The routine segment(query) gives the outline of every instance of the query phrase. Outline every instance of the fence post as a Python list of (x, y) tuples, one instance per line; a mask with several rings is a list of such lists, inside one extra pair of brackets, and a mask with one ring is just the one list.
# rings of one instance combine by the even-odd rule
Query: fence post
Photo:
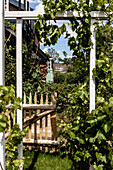
[[(17, 93), (17, 97), (23, 98), (22, 97), (22, 20), (21, 18), (17, 18), (16, 25), (16, 39), (17, 37), (16, 42), (16, 81)], [(22, 107), (21, 110), (17, 110), (17, 123), (19, 124), (21, 131), (22, 129)], [(21, 143), (18, 147), (18, 159), (21, 159), (23, 156), (23, 144), (21, 141)]]
[[(4, 29), (5, 31), (4, 22), (4, 0), (0, 0), (0, 27), (1, 25), (0, 32), (0, 85), (4, 85), (5, 83), (5, 64), (4, 49), (4, 36), (5, 38), (4, 33), (5, 33)], [(0, 164), (2, 168), (0, 169), (4, 168), (2, 169), (5, 170), (5, 132), (0, 132)]]
[(91, 25), (90, 30), (92, 34), (91, 36), (91, 40), (93, 44), (91, 47), (90, 54), (90, 100), (89, 111), (91, 114), (91, 111), (95, 109), (95, 79), (93, 75), (93, 72), (92, 72), (95, 67), (96, 53), (96, 39), (95, 26), (94, 25), (95, 19), (91, 19)]

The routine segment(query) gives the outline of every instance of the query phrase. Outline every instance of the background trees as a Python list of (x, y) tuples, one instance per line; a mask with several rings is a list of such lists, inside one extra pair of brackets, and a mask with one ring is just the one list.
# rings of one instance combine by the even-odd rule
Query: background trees
[[(56, 43), (61, 34), (65, 33), (65, 38), (68, 38), (68, 44), (73, 52), (73, 59), (72, 57), (73, 66), (75, 69), (78, 85), (70, 92), (68, 92), (68, 99), (65, 97), (66, 101), (70, 102), (68, 104), (62, 100), (62, 101), (59, 105), (67, 106), (64, 111), (65, 118), (60, 125), (61, 127), (60, 133), (61, 137), (66, 139), (65, 147), (62, 153), (68, 154), (69, 158), (73, 160), (74, 169), (82, 169), (84, 168), (89, 169), (89, 165), (93, 165), (95, 169), (106, 169), (108, 166), (110, 170), (113, 168), (112, 159), (113, 161), (112, 152), (112, 148), (105, 141), (113, 141), (112, 132), (112, 126), (110, 126), (112, 119), (113, 105), (112, 88), (113, 82), (113, 78), (112, 43), (112, 26), (110, 25), (112, 20), (112, 16), (108, 12), (113, 12), (113, 4), (112, 0), (101, 1), (97, 0), (90, 4), (89, 5), (89, 0), (81, 1), (81, 0), (76, 2), (71, 0), (67, 1), (62, 0), (60, 1), (47, 1), (43, 1), (44, 8), (48, 15), (38, 16), (38, 20), (34, 26), (39, 30), (40, 40), (43, 36), (45, 46), (46, 45), (51, 45)], [(90, 40), (91, 33), (90, 30), (90, 18), (91, 20), (90, 12), (94, 10), (95, 11), (102, 10), (108, 14), (108, 21), (104, 22), (102, 26), (96, 25), (97, 29), (97, 58), (96, 62), (97, 66), (93, 71), (94, 75), (96, 78), (96, 109), (90, 115), (88, 111), (89, 95), (89, 61), (90, 47), (92, 43)], [(64, 11), (80, 11), (83, 13), (83, 17), (78, 21), (76, 17), (72, 17), (70, 20), (71, 29), (76, 32), (76, 37), (70, 35), (64, 24), (60, 28), (56, 25), (49, 25), (47, 21), (52, 20), (56, 23), (57, 11), (63, 12)], [(60, 142), (63, 143), (63, 140)]]

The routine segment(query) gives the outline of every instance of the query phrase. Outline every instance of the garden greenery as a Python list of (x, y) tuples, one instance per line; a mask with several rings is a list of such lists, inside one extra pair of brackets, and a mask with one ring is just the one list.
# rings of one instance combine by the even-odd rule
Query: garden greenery
[[(69, 107), (64, 110), (64, 118), (60, 126), (61, 128), (59, 134), (62, 139), (61, 143), (65, 152), (73, 162), (73, 168), (76, 169), (82, 170), (83, 168), (88, 169), (92, 166), (97, 170), (106, 169), (113, 169), (113, 163), (112, 144), (113, 136), (112, 138), (113, 131), (112, 133), (113, 126), (112, 122), (113, 118), (113, 99), (112, 95), (113, 87), (113, 57), (112, 53), (113, 49), (112, 36), (112, 20), (113, 4), (112, 0), (93, 0), (91, 4), (89, 0), (80, 0), (76, 2), (72, 0), (57, 0), (53, 1), (49, 0), (43, 0), (44, 9), (46, 14), (38, 16), (38, 20), (35, 24), (35, 28), (38, 30), (40, 42), (43, 37), (44, 45), (48, 45), (55, 44), (62, 34), (64, 34), (64, 38), (68, 38), (68, 45), (73, 52), (73, 56), (72, 61), (74, 67), (78, 74), (78, 79), (76, 88), (71, 92), (68, 95), (69, 98), (67, 98)], [(91, 33), (90, 31), (91, 11), (104, 11), (108, 15), (108, 19), (103, 23), (101, 21), (101, 26), (99, 25), (98, 20), (95, 24), (97, 35), (97, 58), (96, 63), (97, 67), (93, 71), (96, 81), (96, 102), (97, 108), (89, 115), (89, 77), (88, 79), (89, 71), (89, 66), (90, 46), (93, 44), (90, 40)], [(75, 16), (69, 19), (70, 27), (72, 31), (76, 32), (76, 36), (71, 36), (66, 28), (65, 24), (59, 27), (56, 22), (57, 18), (57, 12), (63, 12), (74, 11), (79, 11), (83, 13), (83, 17), (78, 20)], [(53, 20), (54, 24), (51, 24), (50, 20)]]
[[(9, 121), (7, 116), (4, 114), (9, 108), (9, 113), (10, 119), (14, 119), (15, 118), (17, 109), (21, 109), (21, 108), (20, 104), (21, 100), (18, 96), (18, 98), (15, 97), (15, 91), (13, 87), (11, 86), (2, 86), (4, 85), (0, 86), (0, 131), (3, 132), (3, 131), (7, 132), (9, 126), (8, 121)], [(26, 129), (24, 130), (20, 130), (19, 126), (20, 125), (16, 124), (12, 127), (12, 130), (10, 131), (6, 140), (5, 149), (6, 147), (6, 167), (8, 170), (13, 169), (18, 169), (18, 166), (23, 163), (23, 159), (18, 160), (17, 157), (18, 155), (17, 146), (21, 143), (22, 139), (25, 135), (27, 131)]]
[[(48, 45), (55, 44), (63, 33), (64, 37), (68, 39), (68, 45), (73, 52), (72, 64), (75, 69), (77, 77), (76, 86), (70, 93), (69, 88), (71, 89), (71, 86), (64, 87), (60, 85), (58, 88), (59, 98), (59, 102), (57, 106), (59, 107), (59, 111), (64, 111), (64, 118), (61, 123), (60, 128), (59, 136), (63, 138), (61, 142), (62, 146), (65, 142), (65, 149), (63, 146), (63, 153), (67, 154), (73, 162), (73, 168), (78, 170), (87, 169), (91, 166), (98, 170), (105, 169), (113, 169), (113, 156), (112, 144), (113, 136), (112, 138), (113, 131), (112, 133), (113, 126), (112, 122), (113, 118), (113, 99), (112, 95), (113, 87), (113, 50), (112, 35), (113, 29), (111, 24), (112, 18), (112, 14), (108, 13), (113, 11), (113, 4), (112, 0), (92, 0), (93, 4), (89, 3), (89, 0), (79, 0), (76, 2), (72, 0), (43, 0), (44, 9), (46, 14), (38, 16), (38, 20), (35, 24), (35, 28), (38, 30), (39, 40), (44, 41), (44, 45)], [(90, 115), (88, 111), (89, 101), (89, 88), (88, 84), (89, 80), (88, 76), (89, 72), (89, 66), (90, 46), (93, 44), (90, 40), (91, 33), (90, 30), (90, 23), (91, 19), (90, 12), (93, 11), (105, 11), (108, 15), (108, 20), (100, 26), (98, 23), (95, 23), (97, 35), (97, 62), (96, 60), (97, 67), (93, 71), (96, 81), (96, 108)], [(13, 104), (10, 112), (12, 117), (18, 107), (19, 108), (20, 99), (14, 98), (14, 91), (11, 87), (7, 87), (1, 86), (0, 95), (1, 108), (0, 123), (0, 131), (5, 131), (8, 127), (7, 118), (4, 114), (9, 101)], [(73, 32), (76, 32), (76, 37), (70, 35), (64, 23), (60, 28), (56, 23), (57, 17), (57, 12), (65, 12), (76, 11), (81, 11), (83, 14), (79, 21), (75, 16), (69, 19), (69, 25)], [(29, 79), (23, 84), (27, 84), (27, 88), (25, 87), (26, 92), (31, 91), (30, 87), (32, 83), (34, 88), (35, 87), (40, 84), (31, 81), (31, 77), (35, 78), (36, 79), (37, 74), (36, 67), (33, 67), (32, 72), (32, 76), (27, 78)], [(6, 146), (10, 148), (8, 159), (8, 165), (9, 161), (14, 166), (14, 162), (12, 159), (13, 151), (17, 149), (16, 147), (11, 148), (12, 143), (10, 143), (13, 138), (12, 133), (10, 138), (9, 136), (9, 145)], [(25, 68), (30, 63), (25, 53), (29, 51), (24, 45), (23, 49), (23, 53), (25, 62)], [(50, 89), (53, 91), (55, 88), (52, 86)], [(51, 24), (50, 20), (53, 20), (54, 24)], [(24, 135), (22, 131), (19, 136)], [(41, 91), (40, 87), (38, 87), (37, 90)], [(14, 128), (18, 130), (18, 126)], [(10, 47), (7, 53), (8, 54), (10, 50)], [(7, 55), (9, 59), (10, 56)], [(63, 91), (63, 95), (61, 94)], [(48, 87), (49, 90), (49, 84)]]

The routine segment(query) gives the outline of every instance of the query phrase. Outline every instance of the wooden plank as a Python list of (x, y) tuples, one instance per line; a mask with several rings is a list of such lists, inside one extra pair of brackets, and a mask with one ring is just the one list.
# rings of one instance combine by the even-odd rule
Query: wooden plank
[(43, 93), (41, 93), (40, 105), (41, 104), (43, 104)]
[(46, 95), (46, 103), (48, 106), (48, 92)]
[(57, 101), (57, 92), (54, 93), (54, 98), (55, 100), (54, 105), (58, 104), (57, 103), (56, 99)]
[[(24, 104), (26, 104), (26, 93), (24, 91)], [(24, 123), (26, 120), (26, 110), (24, 110)]]
[(40, 118), (40, 138), (42, 141), (42, 118)]
[(57, 92), (55, 92), (51, 94), (51, 105), (56, 105)]
[(48, 109), (46, 110), (52, 110), (56, 108), (56, 105), (42, 104), (24, 104), (22, 105), (23, 109), (43, 109), (41, 110), (46, 109), (44, 110)]
[[(35, 120), (34, 127), (34, 140), (35, 144), (37, 140), (37, 128), (36, 124), (37, 122)], [(35, 91), (34, 100), (34, 104), (37, 104), (37, 96)], [(35, 110), (35, 117), (37, 114), (37, 110)]]
[(23, 128), (24, 128), (30, 125), (39, 120), (39, 119), (44, 117), (44, 116), (49, 114), (55, 110), (49, 110), (47, 111), (46, 111), (34, 116), (35, 117), (28, 118), (30, 119), (25, 122), (24, 123)]
[[(31, 123), (29, 126), (29, 141), (31, 138)], [(29, 102), (30, 105), (32, 102), (32, 95), (30, 91)], [(29, 110), (29, 118), (31, 118), (31, 110)]]
[[(58, 141), (52, 140), (39, 140), (41, 139), (37, 140), (37, 142), (35, 143), (39, 144), (52, 145), (58, 145), (59, 144)], [(32, 139), (29, 141), (27, 141), (23, 140), (23, 143), (26, 144), (34, 144), (34, 140)]]
[(48, 118), (46, 114), (45, 119), (45, 138), (47, 141), (48, 136), (47, 132), (48, 128)]
[(55, 137), (57, 133), (56, 120), (56, 110), (55, 112), (51, 114), (51, 122), (52, 134), (51, 133), (52, 137), (52, 140), (56, 140), (56, 137)]
[(9, 132), (11, 129), (11, 122), (9, 113), (9, 109), (6, 109), (5, 115), (6, 115), (8, 119), (8, 123), (9, 127), (7, 132)]
[[(24, 20), (37, 20), (37, 17), (40, 13), (41, 15), (45, 13), (41, 11), (5, 11), (5, 19), (16, 20), (16, 18), (22, 18)], [(62, 12), (58, 12), (57, 15), (57, 20), (68, 20), (68, 19), (73, 17), (74, 16), (79, 19), (80, 18), (83, 16), (82, 12), (78, 11), (70, 12), (72, 11), (65, 11), (67, 12), (63, 11), (65, 12), (60, 13)], [(91, 11), (90, 13), (92, 18), (103, 19), (107, 19), (108, 17), (108, 13), (100, 11)]]
[(34, 104), (37, 104), (37, 95), (35, 91), (34, 100)]
[[(42, 140), (42, 117), (40, 120), (40, 140)], [(42, 146), (40, 146), (40, 150), (42, 150)]]
[[(45, 140), (49, 139), (48, 138), (48, 116), (46, 114), (45, 119)], [(45, 147), (45, 151), (48, 152), (48, 147)]]
[(51, 105), (54, 105), (54, 95), (55, 94), (51, 93)]

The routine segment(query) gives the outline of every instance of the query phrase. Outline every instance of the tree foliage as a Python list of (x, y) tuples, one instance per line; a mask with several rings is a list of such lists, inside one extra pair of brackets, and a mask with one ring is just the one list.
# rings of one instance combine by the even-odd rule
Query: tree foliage
[[(112, 147), (106, 142), (109, 141), (112, 143), (113, 138), (112, 137), (112, 119), (113, 106), (112, 97), (113, 73), (112, 46), (112, 26), (110, 25), (112, 20), (113, 4), (112, 0), (92, 0), (93, 3), (89, 3), (89, 0), (84, 0), (86, 1), (79, 0), (76, 2), (71, 0), (67, 1), (63, 0), (57, 0), (53, 1), (49, 0), (43, 0), (43, 3), (46, 14), (37, 16), (39, 20), (35, 23), (35, 28), (39, 30), (40, 42), (43, 37), (44, 41), (44, 45), (48, 45), (55, 44), (62, 34), (64, 34), (64, 38), (68, 38), (68, 44), (71, 50), (73, 50), (73, 57), (72, 61), (75, 69), (78, 74), (78, 85), (69, 95), (69, 107), (65, 109), (64, 114), (65, 119), (62, 121), (60, 135), (64, 141), (65, 145), (64, 149), (64, 153), (68, 154), (69, 158), (73, 160), (73, 164), (75, 169), (89, 169), (89, 166), (93, 165), (95, 169), (113, 169), (113, 164)], [(97, 66), (93, 71), (93, 73), (96, 79), (96, 102), (97, 108), (90, 115), (88, 111), (89, 109), (89, 89), (88, 82), (89, 66), (90, 46), (93, 44), (90, 40), (91, 33), (90, 31), (91, 11), (103, 11), (107, 14), (108, 18), (106, 22), (101, 26), (95, 23), (97, 28), (97, 62), (96, 60)], [(76, 32), (76, 37), (70, 35), (64, 24), (59, 28), (57, 24), (55, 25), (57, 18), (57, 12), (71, 12), (80, 11), (84, 15), (79, 20), (74, 16), (69, 19), (72, 31)], [(54, 20), (54, 25), (48, 24), (50, 20)], [(111, 27), (108, 29), (109, 25)]]

